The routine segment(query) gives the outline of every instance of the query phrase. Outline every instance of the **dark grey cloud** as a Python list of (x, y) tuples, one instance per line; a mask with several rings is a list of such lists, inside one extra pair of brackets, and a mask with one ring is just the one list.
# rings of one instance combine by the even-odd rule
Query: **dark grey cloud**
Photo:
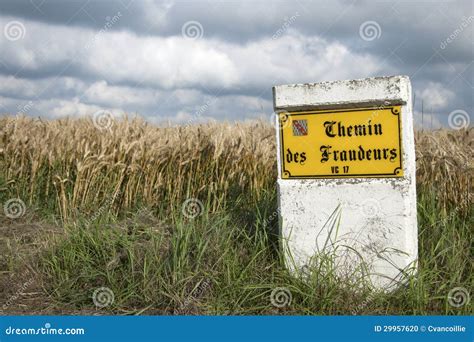
[[(472, 1), (293, 1), (93, 1), (7, 0), (0, 3), (0, 22), (3, 26), (12, 21), (19, 21), (26, 26), (26, 38), (13, 42), (1, 37), (0, 76), (13, 76), (18, 80), (16, 89), (0, 86), (0, 111), (11, 111), (18, 107), (18, 101), (36, 100), (38, 111), (50, 110), (58, 114), (72, 112), (75, 104), (82, 109), (77, 113), (100, 108), (140, 112), (154, 120), (176, 116), (183, 118), (191, 116), (217, 94), (217, 100), (206, 106), (204, 117), (235, 118), (253, 117), (261, 112), (271, 112), (271, 85), (298, 82), (315, 82), (340, 78), (354, 78), (393, 74), (405, 74), (411, 77), (417, 97), (417, 110), (422, 103), (436, 106), (433, 110), (441, 123), (446, 123), (448, 112), (460, 108), (472, 114), (474, 14)], [(201, 37), (193, 43), (182, 39), (183, 25), (190, 22), (196, 23), (202, 28)], [(360, 31), (368, 24), (373, 31)], [(38, 95), (32, 98), (32, 89), (37, 89)], [(61, 109), (54, 106), (55, 101), (62, 104)], [(224, 114), (227, 105), (229, 114)]]
[(135, 31), (146, 31), (147, 27), (142, 19), (146, 10), (148, 2), (146, 1), (141, 2), (123, 1), (95, 1), (73, 0), (64, 1), (58, 0), (7, 0), (0, 2), (0, 12), (4, 15), (8, 15), (26, 19), (36, 20), (44, 23), (62, 25), (86, 27), (98, 30), (102, 28), (105, 22), (118, 12), (127, 13), (122, 22), (114, 29), (119, 29), (126, 28)]

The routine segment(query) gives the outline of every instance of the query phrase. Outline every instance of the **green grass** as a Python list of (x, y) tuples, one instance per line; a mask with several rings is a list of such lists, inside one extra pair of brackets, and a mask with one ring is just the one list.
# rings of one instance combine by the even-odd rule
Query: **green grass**
[[(419, 225), (419, 271), (394, 293), (371, 293), (362, 274), (354, 274), (353, 282), (338, 278), (332, 255), (318, 255), (314, 268), (298, 274), (290, 274), (284, 264), (279, 240), (276, 189), (276, 150), (273, 127), (261, 123), (192, 125), (188, 127), (165, 128), (155, 127), (138, 120), (117, 120), (111, 133), (98, 131), (89, 119), (44, 121), (30, 118), (3, 118), (5, 129), (0, 132), (0, 204), (19, 197), (25, 203), (26, 213), (21, 219), (12, 220), (0, 215), (0, 306), (25, 282), (25, 268), (36, 270), (33, 301), (27, 302), (20, 298), (8, 308), (34, 312), (42, 304), (41, 314), (67, 313), (174, 314), (471, 314), (472, 303), (457, 308), (449, 305), (447, 297), (452, 289), (463, 288), (473, 294), (472, 181), (472, 130), (421, 132), (416, 133), (417, 177)], [(203, 213), (192, 220), (183, 215), (182, 205), (187, 198), (198, 198), (202, 201)], [(105, 286), (114, 293), (114, 302), (102, 309), (93, 304), (93, 293)], [(283, 290), (275, 298), (282, 301), (291, 296), (291, 304), (284, 306), (270, 299), (276, 290)], [(336, 230), (338, 210), (329, 225)]]
[[(258, 201), (239, 196), (234, 198), (232, 207), (210, 214), (204, 209), (201, 215), (193, 219), (184, 218), (180, 210), (136, 210), (118, 217), (106, 211), (92, 223), (85, 217), (67, 225), (66, 233), (42, 253), (38, 265), (44, 277), (46, 289), (58, 306), (76, 309), (95, 309), (91, 296), (97, 288), (108, 287), (114, 292), (114, 302), (101, 310), (105, 313), (132, 314), (278, 314), (297, 315), (370, 314), (471, 314), (472, 304), (456, 308), (449, 305), (447, 299), (448, 292), (455, 287), (463, 287), (472, 293), (473, 277), (472, 262), (472, 214), (462, 218), (455, 208), (444, 213), (437, 205), (435, 191), (423, 190), (419, 195), (419, 271), (403, 286), (393, 293), (374, 293), (360, 283), (352, 284), (338, 279), (330, 258), (321, 256), (318, 265), (307, 274), (290, 274), (283, 262), (276, 235), (277, 224), (275, 192), (270, 190), (262, 194)], [(291, 295), (291, 303), (283, 307), (275, 306), (270, 299), (273, 290), (284, 287)]]

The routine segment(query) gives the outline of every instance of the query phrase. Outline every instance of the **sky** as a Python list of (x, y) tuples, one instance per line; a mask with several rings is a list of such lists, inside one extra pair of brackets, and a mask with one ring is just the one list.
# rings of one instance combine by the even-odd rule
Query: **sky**
[(426, 128), (472, 126), (474, 74), (474, 2), (469, 0), (377, 1), (249, 1), (160, 1), (138, 0), (96, 1), (0, 0), (0, 114), (19, 114), (44, 118), (79, 117), (105, 111), (116, 116), (138, 114), (153, 123), (169, 122), (179, 124), (195, 123), (213, 120), (237, 120), (270, 119), (273, 111), (271, 86), (282, 84), (305, 83), (393, 75), (408, 75), (412, 81), (415, 109), (415, 125)]

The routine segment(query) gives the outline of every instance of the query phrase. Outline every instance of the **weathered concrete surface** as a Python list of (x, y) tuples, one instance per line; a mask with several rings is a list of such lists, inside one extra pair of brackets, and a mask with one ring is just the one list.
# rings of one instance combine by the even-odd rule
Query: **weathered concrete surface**
[[(402, 105), (402, 154), (404, 177), (398, 178), (351, 178), (329, 179), (281, 179), (281, 166), (280, 153), (277, 154), (279, 175), (278, 186), (281, 232), (288, 268), (301, 268), (315, 260), (314, 256), (329, 253), (337, 255), (336, 260), (339, 274), (350, 273), (364, 263), (368, 268), (369, 278), (376, 288), (389, 288), (397, 284), (401, 279), (401, 271), (416, 267), (417, 253), (417, 217), (416, 204), (414, 139), (410, 80), (404, 76), (394, 76), (359, 80), (328, 82), (316, 84), (287, 85), (274, 87), (274, 111), (284, 110), (288, 111), (306, 109), (349, 108), (394, 104)], [(338, 231), (332, 231), (328, 219), (339, 215), (340, 221)], [(279, 134), (277, 134), (278, 152), (280, 148)]]
[(273, 89), (274, 99), (274, 108), (281, 110), (291, 110), (339, 108), (353, 108), (360, 107), (375, 106), (384, 104), (388, 105), (405, 104), (411, 99), (411, 90), (410, 83), (407, 77), (401, 76), (385, 77), (370, 78), (358, 80), (336, 81), (326, 82), (275, 86)]

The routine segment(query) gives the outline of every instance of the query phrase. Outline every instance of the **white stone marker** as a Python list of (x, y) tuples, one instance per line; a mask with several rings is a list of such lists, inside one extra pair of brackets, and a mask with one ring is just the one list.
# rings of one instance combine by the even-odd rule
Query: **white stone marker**
[(364, 264), (367, 268), (368, 278), (374, 287), (380, 289), (390, 289), (404, 279), (402, 271), (416, 270), (417, 256), (417, 222), (414, 139), (410, 80), (405, 76), (393, 76), (344, 81), (274, 86), (274, 111), (278, 113), (277, 122), (278, 174), (278, 189), (281, 233), (287, 264), (290, 269), (300, 269), (315, 263), (324, 255), (330, 255), (336, 263), (338, 274), (355, 277), (350, 273)]

